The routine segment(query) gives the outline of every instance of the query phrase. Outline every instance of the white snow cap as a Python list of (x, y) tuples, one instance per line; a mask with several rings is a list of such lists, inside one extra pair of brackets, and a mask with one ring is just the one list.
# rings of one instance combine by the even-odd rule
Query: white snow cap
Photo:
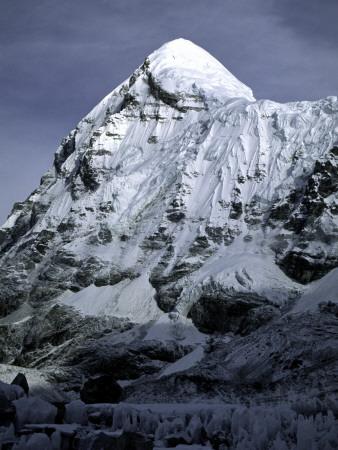
[(206, 51), (188, 40), (180, 38), (169, 42), (165, 44), (149, 56), (150, 64), (150, 70), (156, 80), (166, 92), (184, 92), (190, 94), (195, 94), (201, 91), (208, 97), (219, 98), (223, 100), (237, 97), (244, 98), (250, 101), (255, 101), (251, 89), (242, 83), (235, 77), (218, 61)]

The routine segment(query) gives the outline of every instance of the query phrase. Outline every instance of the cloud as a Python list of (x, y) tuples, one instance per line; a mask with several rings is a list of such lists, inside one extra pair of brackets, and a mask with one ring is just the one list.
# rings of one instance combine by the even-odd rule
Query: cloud
[(274, 2), (272, 8), (275, 14), (279, 16), (282, 26), (290, 30), (301, 39), (305, 40), (313, 45), (323, 48), (323, 46), (328, 46), (335, 50), (337, 49), (338, 33), (337, 21), (338, 13), (338, 4), (336, 0), (324, 0), (320, 2), (316, 0), (297, 0), (297, 2), (290, 0), (284, 0), (281, 2)]

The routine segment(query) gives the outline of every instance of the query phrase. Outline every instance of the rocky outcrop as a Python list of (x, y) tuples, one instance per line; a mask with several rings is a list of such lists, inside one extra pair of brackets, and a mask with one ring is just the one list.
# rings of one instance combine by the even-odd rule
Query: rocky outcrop
[(18, 374), (14, 379), (11, 384), (17, 385), (21, 387), (24, 391), (28, 397), (29, 389), (28, 383), (26, 377), (23, 373), (18, 373)]
[[(208, 333), (213, 332), (231, 332), (238, 333), (243, 327), (242, 321), (250, 321), (249, 311), (259, 309), (265, 302), (254, 294), (251, 299), (249, 296), (229, 296), (223, 291), (218, 294), (212, 293), (203, 295), (193, 306), (189, 314), (195, 324), (200, 330)], [(258, 320), (256, 325), (260, 326), (261, 324)]]
[(300, 282), (305, 284), (322, 277), (338, 265), (338, 249), (337, 220), (335, 212), (338, 188), (337, 147), (333, 147), (322, 160), (316, 160), (311, 174), (306, 178), (302, 184), (298, 181), (301, 188), (293, 191), (287, 196), (272, 207), (268, 222), (269, 226), (278, 227), (282, 222), (285, 232), (277, 236), (278, 241), (273, 246), (277, 253), (280, 266), (288, 276)]

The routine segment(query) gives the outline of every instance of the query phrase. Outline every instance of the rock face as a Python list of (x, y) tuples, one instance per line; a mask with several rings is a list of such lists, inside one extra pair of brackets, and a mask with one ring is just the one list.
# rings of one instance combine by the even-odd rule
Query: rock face
[[(201, 343), (201, 332), (246, 335), (281, 318), (307, 289), (306, 285), (322, 277), (338, 266), (338, 205), (337, 201), (338, 127), (338, 101), (336, 96), (319, 101), (280, 104), (265, 100), (256, 101), (251, 91), (206, 52), (188, 41), (180, 39), (164, 45), (148, 57), (132, 76), (99, 103), (62, 142), (55, 155), (53, 167), (42, 177), (40, 186), (24, 202), (16, 204), (0, 232), (0, 339), (7, 342), (0, 350), (2, 362), (41, 368), (62, 366), (65, 372), (72, 366), (78, 390), (82, 372), (86, 376), (101, 373), (99, 360), (93, 349), (105, 360), (105, 348), (116, 363), (106, 363), (104, 372), (110, 375), (117, 372), (126, 379), (159, 372), (166, 364), (175, 362)], [(164, 341), (172, 360), (163, 359), (163, 344), (150, 344), (149, 333)], [(129, 363), (121, 370), (118, 355), (128, 352)], [(80, 363), (77, 354), (88, 354)], [(67, 378), (57, 370), (61, 383)]]

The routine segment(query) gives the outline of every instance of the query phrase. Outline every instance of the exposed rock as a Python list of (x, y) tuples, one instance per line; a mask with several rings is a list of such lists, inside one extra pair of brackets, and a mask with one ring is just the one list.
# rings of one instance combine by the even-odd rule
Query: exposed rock
[(195, 325), (203, 332), (214, 332), (214, 331), (238, 333), (241, 329), (243, 320), (249, 320), (249, 313), (252, 309), (261, 306), (264, 301), (256, 296), (233, 296), (229, 296), (225, 293), (220, 292), (216, 293), (205, 293), (193, 306), (189, 314)]
[(76, 132), (71, 132), (61, 143), (61, 145), (55, 154), (54, 165), (56, 169), (56, 170), (59, 174), (61, 172), (61, 168), (63, 164), (67, 159), (75, 150), (75, 142)]
[(179, 222), (185, 218), (185, 216), (184, 212), (179, 211), (175, 211), (167, 215), (167, 217), (170, 221), (175, 222)]
[(338, 239), (337, 235), (338, 229), (336, 222), (330, 216), (331, 209), (329, 205), (334, 205), (334, 200), (338, 191), (338, 179), (337, 164), (334, 157), (334, 152), (330, 152), (323, 161), (316, 160), (312, 173), (307, 179), (302, 191), (295, 191), (285, 198), (285, 202), (274, 206), (271, 211), (269, 220), (282, 221), (285, 229), (298, 235), (296, 240), (294, 235), (289, 235), (283, 252), (277, 244), (272, 245), (279, 254), (279, 261), (282, 269), (292, 278), (302, 283), (306, 283), (320, 278), (338, 265)]
[(127, 387), (124, 394), (129, 402), (165, 402), (164, 392), (175, 392), (175, 402), (182, 402), (199, 397), (212, 399), (219, 396), (227, 403), (232, 404), (237, 398), (245, 402), (250, 399), (263, 404), (267, 401), (278, 402), (281, 396), (286, 398), (291, 392), (300, 398), (304, 395), (309, 399), (316, 395), (316, 389), (324, 393), (323, 397), (329, 392), (336, 398), (334, 390), (338, 355), (335, 350), (337, 337), (337, 316), (326, 312), (276, 318), (245, 336), (240, 336), (227, 342), (222, 336), (215, 334), (211, 351), (199, 364), (189, 369), (158, 380), (140, 382), (136, 385)]
[(240, 325), (240, 331), (239, 329), (240, 334), (248, 334), (271, 321), (271, 320), (275, 319), (281, 315), (279, 309), (271, 305), (265, 305), (254, 308), (250, 309), (243, 319)]
[(64, 422), (66, 411), (66, 402), (64, 401), (62, 402), (53, 402), (53, 407), (54, 405), (57, 409), (57, 413), (55, 417), (55, 424), (63, 424)]
[(29, 389), (28, 383), (26, 377), (23, 373), (18, 373), (18, 374), (14, 379), (11, 384), (17, 385), (21, 387), (23, 387), (22, 388), (28, 397)]
[(85, 382), (83, 387), (80, 392), (81, 399), (87, 404), (98, 403), (118, 403), (120, 400), (122, 394), (122, 390), (120, 386), (116, 381), (114, 377), (109, 375), (104, 375), (99, 377), (91, 379)]
[(106, 345), (100, 339), (88, 345), (84, 345), (72, 359), (68, 360), (68, 364), (74, 368), (74, 372), (80, 372), (85, 374), (85, 376), (90, 377), (98, 373), (103, 374), (114, 374), (115, 379), (124, 380), (135, 380), (146, 374), (151, 375), (158, 373), (165, 367), (167, 363), (173, 363), (191, 351), (191, 346), (187, 345), (181, 345), (173, 340), (165, 343), (149, 340), (144, 341), (138, 340), (127, 345)]
[(232, 219), (239, 219), (243, 211), (243, 207), (241, 202), (239, 201), (235, 202), (235, 201), (231, 203), (231, 208), (232, 206), (231, 212), (229, 217)]

